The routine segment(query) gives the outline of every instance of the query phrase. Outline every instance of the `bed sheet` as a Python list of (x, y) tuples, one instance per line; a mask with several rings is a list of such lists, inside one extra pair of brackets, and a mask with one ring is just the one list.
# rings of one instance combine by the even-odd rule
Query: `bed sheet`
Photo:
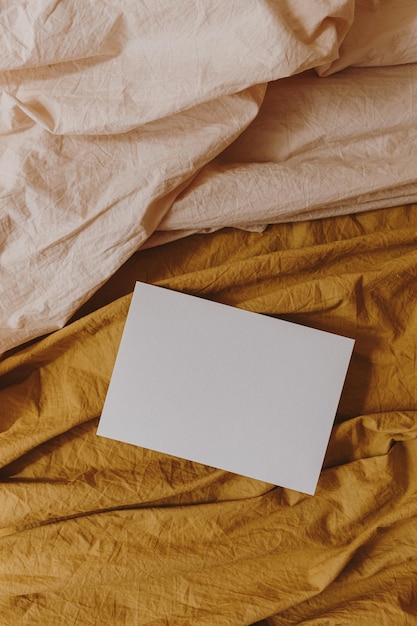
[(214, 0), (184, 0), (180, 3), (98, 0), (5, 0), (0, 8), (0, 354), (63, 326), (74, 313), (139, 247), (156, 245), (197, 231), (206, 232), (229, 226), (261, 231), (268, 224), (417, 202), (415, 163), (416, 11), (410, 0), (316, 0), (256, 1), (249, 6)]
[[(262, 234), (227, 229), (208, 235), (198, 235), (136, 253), (62, 329), (0, 361), (1, 452), (0, 612), (3, 625), (114, 624), (289, 625), (414, 624), (417, 616), (417, 393), (415, 379), (417, 348), (417, 207), (401, 206), (353, 215), (271, 226)], [(357, 341), (316, 495), (312, 497), (201, 465), (97, 437), (96, 430), (135, 280), (153, 283), (232, 305), (353, 337)]]
[(340, 42), (354, 18), (350, 0), (323, 2), (303, 16), (299, 2), (279, 4), (261, 1), (245, 8), (215, 0), (182, 3), (121, 1), (20, 0), (1, 4), (0, 13), (2, 44), (0, 51), (0, 134), (1, 246), (0, 353), (62, 326), (71, 314), (147, 240), (180, 193), (202, 167), (232, 142), (256, 115), (268, 82), (336, 59)]

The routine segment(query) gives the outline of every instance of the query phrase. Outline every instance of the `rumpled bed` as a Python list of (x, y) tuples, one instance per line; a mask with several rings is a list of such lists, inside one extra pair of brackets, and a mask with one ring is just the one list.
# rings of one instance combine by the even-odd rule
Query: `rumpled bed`
[[(307, 9), (305, 1), (237, 3), (199, 2), (19, 2), (1, 5), (1, 152), (0, 360), (0, 621), (1, 625), (113, 624), (291, 625), (414, 624), (417, 618), (417, 221), (416, 112), (417, 10), (411, 2), (317, 1)], [(315, 497), (96, 436), (96, 430), (136, 279), (352, 337), (357, 340)]]

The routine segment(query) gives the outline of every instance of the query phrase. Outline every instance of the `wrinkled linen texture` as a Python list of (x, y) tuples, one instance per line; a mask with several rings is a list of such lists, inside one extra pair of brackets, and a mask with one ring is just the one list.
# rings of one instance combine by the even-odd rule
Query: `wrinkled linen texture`
[[(0, 362), (0, 403), (2, 414), (0, 440), (1, 509), (0, 514), (0, 612), (3, 625), (114, 624), (287, 625), (415, 624), (417, 612), (417, 401), (415, 375), (417, 348), (417, 207), (400, 207), (297, 223), (271, 226), (262, 234), (229, 229), (208, 235), (197, 235), (138, 253), (83, 307), (71, 324)], [(130, 300), (130, 292), (137, 279), (356, 338), (356, 343), (316, 495), (313, 497), (95, 435)]]
[[(193, 1), (7, 0), (0, 2), (0, 590), (0, 626), (75, 624), (189, 625), (328, 626), (415, 624), (417, 617), (417, 469), (416, 464), (417, 256), (417, 183), (416, 156), (417, 4), (407, 0), (302, 0), (239, 2)], [(96, 430), (136, 279), (356, 338), (355, 348), (315, 498), (201, 465), (97, 437)]]
[[(416, 86), (413, 69), (396, 73), (400, 65), (415, 63), (415, 11), (409, 2), (382, 2), (343, 0), (317, 0), (309, 6), (302, 0), (279, 2), (221, 3), (216, 0), (171, 2), (47, 1), (7, 0), (0, 6), (0, 227), (1, 247), (0, 270), (0, 353), (61, 327), (81, 304), (142, 245), (153, 245), (194, 232), (215, 230), (226, 225), (260, 230), (268, 223), (361, 210), (417, 200), (413, 167), (414, 119), (409, 106)], [(258, 125), (239, 143), (234, 143), (257, 116), (268, 83), (273, 83)], [(247, 148), (262, 124), (271, 124), (272, 133), (260, 133), (264, 156)], [(313, 68), (328, 79), (306, 80), (287, 82)], [(336, 72), (350, 65), (359, 67), (339, 85)], [(277, 155), (277, 146), (292, 147), (299, 144), (301, 152)], [(373, 76), (368, 71), (382, 65), (393, 73)], [(399, 90), (403, 95), (401, 128), (397, 119)], [(335, 109), (328, 114), (328, 102), (351, 103)], [(363, 27), (371, 21), (374, 25), (371, 35)], [(358, 136), (354, 120), (363, 120)], [(341, 137), (333, 123), (347, 131)], [(276, 113), (270, 105), (278, 99)], [(384, 116), (377, 114), (384, 102)], [(221, 156), (232, 143), (232, 151)]]
[(186, 0), (180, 4), (163, 1), (156, 2), (76, 0), (28, 2), (3, 2), (0, 17), (1, 163), (1, 319), (0, 352), (61, 326), (83, 301), (133, 254), (157, 227), (179, 193), (198, 171), (237, 137), (257, 114), (266, 83), (335, 59), (341, 38), (353, 21), (348, 1), (321, 2), (301, 21), (301, 3), (220, 3), (216, 0)]

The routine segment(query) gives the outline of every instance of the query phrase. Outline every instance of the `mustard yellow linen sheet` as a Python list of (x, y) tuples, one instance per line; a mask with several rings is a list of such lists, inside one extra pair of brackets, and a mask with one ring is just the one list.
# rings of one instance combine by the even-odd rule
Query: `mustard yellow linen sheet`
[[(417, 418), (416, 356), (417, 352), (417, 207), (404, 206), (348, 216), (273, 226), (261, 234), (229, 229), (205, 236), (199, 235), (138, 253), (91, 299), (70, 325), (0, 361), (0, 503), (0, 624), (5, 625), (207, 625), (330, 626), (414, 624), (417, 617)], [(233, 305), (354, 337), (356, 344), (316, 496), (312, 497), (151, 451), (97, 437), (95, 433), (130, 300), (130, 292), (136, 278)]]

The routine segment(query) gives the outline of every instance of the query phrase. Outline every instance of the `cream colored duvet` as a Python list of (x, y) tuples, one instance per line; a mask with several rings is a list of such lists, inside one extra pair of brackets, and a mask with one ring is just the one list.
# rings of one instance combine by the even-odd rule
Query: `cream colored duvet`
[(197, 231), (205, 232), (231, 225), (261, 231), (268, 223), (354, 212), (417, 200), (415, 138), (416, 50), (414, 2), (340, 0), (227, 2), (213, 0), (173, 2), (99, 1), (6, 0), (0, 4), (0, 354), (62, 326), (80, 305), (141, 246), (150, 246)]

